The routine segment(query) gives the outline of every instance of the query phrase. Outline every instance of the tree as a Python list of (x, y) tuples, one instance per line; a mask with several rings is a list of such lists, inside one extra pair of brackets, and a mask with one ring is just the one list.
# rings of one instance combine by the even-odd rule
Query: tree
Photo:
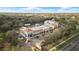
[(4, 46), (5, 38), (4, 40), (5, 36), (5, 33), (0, 33), (0, 50), (3, 50)]
[(54, 33), (50, 33), (45, 36), (45, 40), (46, 44), (51, 43), (57, 43), (58, 40), (61, 39), (62, 33), (60, 28), (56, 29), (52, 32)]
[(8, 31), (6, 34), (6, 40), (9, 44), (10, 42), (12, 46), (16, 46), (18, 43), (18, 35), (15, 31), (15, 30), (11, 31)]

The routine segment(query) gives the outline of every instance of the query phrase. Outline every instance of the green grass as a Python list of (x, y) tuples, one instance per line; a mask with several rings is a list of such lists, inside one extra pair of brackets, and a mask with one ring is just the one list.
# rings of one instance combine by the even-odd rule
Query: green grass
[(66, 39), (62, 42), (54, 47), (49, 50), (52, 51), (55, 49), (56, 50), (61, 50), (64, 46), (72, 41), (79, 36), (79, 33), (77, 33), (71, 36), (67, 39)]

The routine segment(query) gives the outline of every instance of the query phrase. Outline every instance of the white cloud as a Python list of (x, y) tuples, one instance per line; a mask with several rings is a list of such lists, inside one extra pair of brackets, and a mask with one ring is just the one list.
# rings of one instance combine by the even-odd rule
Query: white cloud
[(41, 12), (45, 13), (48, 12), (52, 12), (50, 10), (42, 9), (44, 8), (34, 7), (29, 7), (22, 9), (26, 11), (25, 12), (29, 13), (33, 12), (31, 13), (35, 12), (33, 13), (37, 12), (35, 13), (41, 13)]
[(24, 8), (20, 7), (12, 7), (14, 8), (10, 7), (8, 7), (4, 8), (6, 7), (2, 8), (0, 6), (0, 12), (13, 12), (22, 13), (20, 12), (25, 13), (55, 13), (68, 12), (77, 12), (78, 13), (79, 12), (79, 8), (74, 8), (70, 7), (62, 8), (64, 7), (58, 8), (57, 7), (55, 8), (56, 7), (52, 8), (54, 7), (48, 8), (50, 7), (45, 8), (41, 7), (43, 8), (37, 7), (22, 7)]

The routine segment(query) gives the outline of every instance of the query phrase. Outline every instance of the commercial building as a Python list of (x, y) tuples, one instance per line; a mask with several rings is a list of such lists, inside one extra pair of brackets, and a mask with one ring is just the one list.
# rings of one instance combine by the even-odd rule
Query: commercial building
[(21, 27), (19, 31), (20, 35), (23, 37), (28, 39), (29, 37), (31, 39), (35, 37), (40, 35), (44, 35), (45, 33), (53, 31), (54, 29), (58, 27), (58, 22), (57, 22), (53, 20), (48, 20), (44, 21), (44, 24), (42, 25), (36, 25), (32, 27)]

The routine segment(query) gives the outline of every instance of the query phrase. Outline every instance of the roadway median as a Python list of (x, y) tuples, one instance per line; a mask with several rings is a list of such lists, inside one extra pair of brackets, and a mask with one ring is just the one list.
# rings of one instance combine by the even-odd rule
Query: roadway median
[(71, 36), (67, 39), (65, 39), (65, 40), (54, 47), (48, 50), (51, 51), (59, 51), (60, 50), (66, 45), (72, 41), (79, 36), (79, 32)]

